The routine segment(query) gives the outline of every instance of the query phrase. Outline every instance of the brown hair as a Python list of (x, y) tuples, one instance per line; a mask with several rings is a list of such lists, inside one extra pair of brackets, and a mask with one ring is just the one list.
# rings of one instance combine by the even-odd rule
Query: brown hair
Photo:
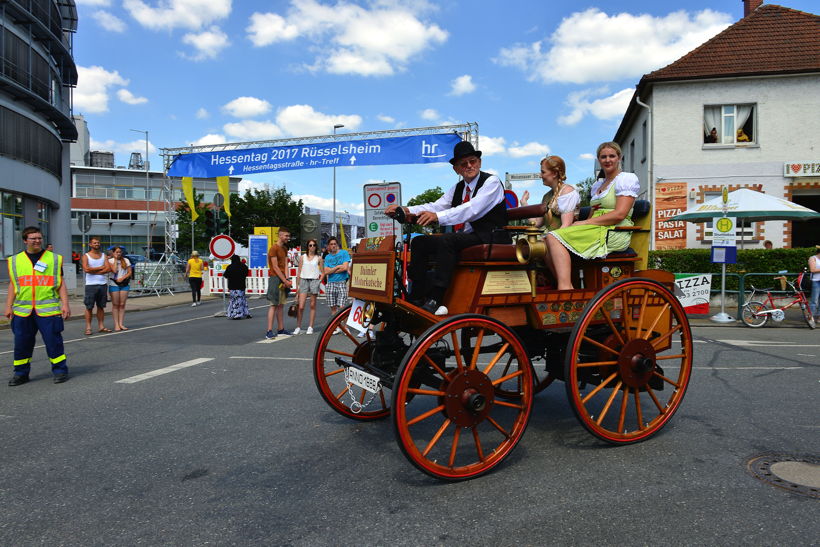
[(120, 257), (120, 263), (121, 269), (123, 269), (127, 268), (127, 260), (125, 256), (125, 250), (123, 247), (119, 246), (115, 246), (111, 249), (112, 253), (112, 259), (114, 251), (118, 250), (118, 249), (123, 252), (122, 253)]
[(306, 250), (305, 255), (306, 253), (309, 257), (310, 255), (310, 243), (313, 242), (314, 244), (314, 255), (319, 255), (318, 243), (316, 239), (309, 239), (306, 243)]
[(42, 236), (42, 232), (40, 228), (34, 226), (30, 226), (25, 228), (22, 232), (21, 236), (23, 241), (26, 241), (29, 235), (33, 233), (40, 233)]

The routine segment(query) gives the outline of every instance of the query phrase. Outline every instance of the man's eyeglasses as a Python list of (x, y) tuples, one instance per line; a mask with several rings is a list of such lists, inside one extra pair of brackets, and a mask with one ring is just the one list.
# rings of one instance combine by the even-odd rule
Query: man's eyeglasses
[(467, 159), (458, 163), (458, 168), (463, 168), (477, 164), (479, 160), (479, 158), (473, 157), (468, 159)]
[(28, 240), (33, 241), (41, 241), (44, 239), (41, 237), (27, 237)]

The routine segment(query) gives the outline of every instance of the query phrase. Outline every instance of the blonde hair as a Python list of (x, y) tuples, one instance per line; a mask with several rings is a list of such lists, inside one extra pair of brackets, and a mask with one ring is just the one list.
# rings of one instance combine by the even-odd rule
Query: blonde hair
[(553, 191), (553, 195), (547, 205), (547, 227), (551, 224), (554, 215), (560, 214), (557, 203), (558, 198), (564, 186), (566, 178), (566, 168), (564, 160), (558, 156), (552, 155), (544, 157), (541, 161), (541, 168), (545, 167), (549, 170), (555, 173), (558, 181)]
[(618, 143), (610, 141), (611, 142), (605, 142), (599, 145), (596, 152), (596, 158), (600, 156), (601, 151), (605, 148), (611, 148), (616, 151), (619, 158), (623, 156), (621, 147)]

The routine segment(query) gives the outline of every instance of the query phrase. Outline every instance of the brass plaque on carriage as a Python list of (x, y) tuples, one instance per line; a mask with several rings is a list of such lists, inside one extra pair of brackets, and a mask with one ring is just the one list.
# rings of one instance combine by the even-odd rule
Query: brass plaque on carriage
[(394, 271), (396, 258), (395, 253), (389, 252), (386, 253), (358, 254), (354, 255), (350, 271), (351, 277), (349, 297), (388, 303), (392, 302), (393, 290)]
[(506, 270), (504, 271), (491, 271), (487, 272), (482, 288), (481, 295), (507, 294), (526, 293), (531, 292), (531, 286), (526, 271), (522, 270)]

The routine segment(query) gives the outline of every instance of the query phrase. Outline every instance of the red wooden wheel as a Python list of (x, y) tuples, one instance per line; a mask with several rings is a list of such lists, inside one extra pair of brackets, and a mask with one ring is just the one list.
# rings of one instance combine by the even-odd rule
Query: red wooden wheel
[(677, 298), (661, 284), (649, 279), (632, 278), (617, 282), (604, 288), (589, 302), (570, 336), (565, 364), (566, 391), (572, 408), (584, 427), (597, 437), (612, 444), (626, 444), (645, 440), (661, 430), (679, 407), (687, 389), (692, 367), (692, 337), (687, 317)]
[[(383, 389), (374, 395), (357, 386), (349, 386), (345, 380), (344, 368), (335, 362), (336, 356), (360, 364), (370, 361), (373, 342), (369, 336), (359, 337), (357, 332), (349, 328), (346, 323), (351, 307), (348, 305), (337, 312), (321, 334), (315, 348), (313, 368), (315, 383), (324, 400), (335, 410), (348, 418), (365, 421), (383, 418), (389, 414), (389, 397)], [(357, 413), (352, 410), (354, 401), (367, 406)], [(334, 335), (337, 328), (341, 331)]]
[[(518, 337), (503, 324), (486, 316), (467, 314), (455, 316), (433, 326), (415, 341), (399, 368), (393, 390), (392, 419), (397, 441), (405, 456), (420, 470), (437, 478), (454, 481), (477, 477), (491, 470), (507, 457), (523, 435), (531, 413), (533, 396), (533, 376), (530, 362)], [(506, 400), (497, 396), (499, 391), (515, 396), (513, 400)]]

